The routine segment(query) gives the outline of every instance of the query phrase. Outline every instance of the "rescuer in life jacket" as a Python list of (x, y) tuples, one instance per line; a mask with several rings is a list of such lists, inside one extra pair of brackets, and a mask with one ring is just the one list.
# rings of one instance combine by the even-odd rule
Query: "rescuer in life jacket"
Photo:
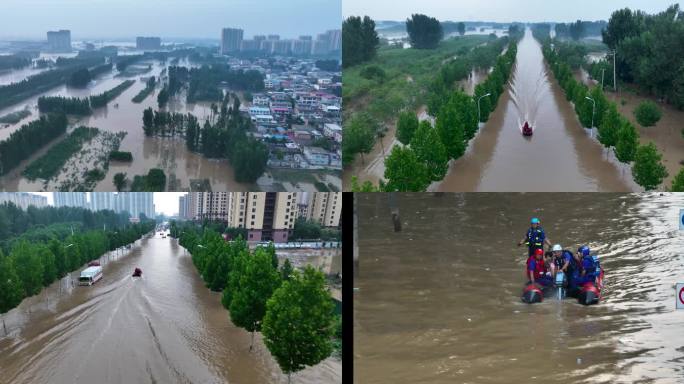
[(518, 247), (525, 243), (528, 247), (528, 256), (531, 258), (535, 253), (536, 249), (543, 249), (545, 242), (550, 248), (551, 244), (550, 241), (547, 239), (544, 231), (540, 224), (540, 220), (537, 218), (531, 218), (531, 226), (528, 230), (524, 238), (518, 243)]
[(542, 249), (536, 249), (533, 257), (528, 258), (527, 265), (527, 276), (529, 280), (528, 284), (533, 283), (539, 284), (544, 287), (550, 286), (552, 283), (552, 278), (545, 273), (547, 272), (543, 258), (544, 252)]
[(554, 257), (553, 261), (554, 265), (554, 278), (556, 272), (561, 271), (568, 275), (571, 262), (573, 258), (572, 252), (568, 250), (564, 250), (560, 244), (555, 244), (552, 248), (553, 255)]
[(596, 266), (593, 258), (590, 254), (590, 248), (584, 244), (583, 246), (579, 247), (574, 260), (575, 261), (573, 271), (572, 285), (579, 287), (588, 282), (592, 282), (595, 283), (596, 277)]

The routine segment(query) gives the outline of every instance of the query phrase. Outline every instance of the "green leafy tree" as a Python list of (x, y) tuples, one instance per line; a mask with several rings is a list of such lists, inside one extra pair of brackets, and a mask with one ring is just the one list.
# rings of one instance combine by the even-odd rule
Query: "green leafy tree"
[(343, 154), (343, 162), (347, 164), (352, 162), (356, 153), (360, 153), (363, 161), (363, 153), (369, 153), (372, 149), (374, 144), (378, 123), (369, 115), (364, 113), (354, 114), (344, 125), (343, 130), (342, 150)]
[(660, 120), (661, 116), (661, 111), (655, 103), (651, 101), (643, 101), (636, 107), (634, 111), (634, 115), (636, 119), (639, 124), (645, 127), (653, 126)]
[(351, 16), (344, 20), (342, 28), (342, 59), (343, 67), (349, 67), (372, 59), (375, 57), (379, 43), (379, 39), (375, 27), (375, 23), (370, 17), (366, 16), (362, 18), (358, 16)]
[(632, 169), (634, 180), (647, 191), (657, 188), (668, 174), (665, 167), (661, 162), (662, 156), (658, 152), (654, 144), (651, 142), (646, 145), (639, 146), (636, 152), (634, 163)]
[(280, 276), (282, 281), (285, 281), (290, 279), (294, 271), (294, 270), (291, 264), (287, 258), (286, 258), (283, 264), (280, 269)]
[(465, 33), (465, 24), (463, 22), (459, 22), (457, 25), (457, 30), (459, 34), (459, 35), (463, 36)]
[(332, 354), (332, 339), (334, 335), (334, 306), (326, 287), (324, 275), (308, 265), (302, 274), (294, 273), (289, 281), (284, 281), (267, 302), (262, 330), (265, 344), (278, 363), (283, 372), (287, 374), (289, 382), (291, 374), (309, 366), (315, 365)]
[(450, 159), (457, 159), (462, 156), (465, 151), (465, 138), (464, 127), (457, 114), (457, 112), (452, 106), (446, 106), (440, 110), (436, 120), (436, 129)]
[(240, 276), (244, 274), (248, 260), (250, 256), (249, 250), (245, 247), (242, 249), (238, 249), (234, 250), (233, 256), (231, 259), (230, 268), (230, 272), (226, 289), (223, 290), (222, 299), (222, 304), (226, 309), (230, 309), (235, 292), (239, 289), (240, 283)]
[(298, 217), (295, 221), (292, 234), (291, 239), (296, 241), (309, 240), (315, 240), (320, 239), (321, 235), (321, 226), (316, 222), (311, 220), (307, 220), (302, 217)]
[(399, 141), (404, 145), (408, 145), (411, 141), (415, 132), (418, 128), (419, 122), (417, 117), (415, 113), (411, 111), (402, 111), (399, 116), (397, 123), (397, 131), (396, 136)]
[(114, 176), (113, 180), (113, 184), (114, 184), (118, 192), (119, 192), (123, 191), (127, 184), (126, 173), (116, 173)]
[(166, 187), (166, 178), (165, 174), (162, 169), (156, 168), (152, 168), (148, 173), (146, 180), (146, 191), (165, 191)]
[(165, 87), (159, 92), (157, 99), (159, 107), (159, 108), (163, 108), (167, 103), (169, 99), (169, 94), (168, 89), (169, 88)]
[(598, 139), (604, 146), (608, 148), (616, 145), (617, 143), (618, 132), (621, 126), (621, 117), (614, 103), (610, 103), (605, 111), (600, 124), (598, 127)]
[(22, 282), (22, 286), (24, 290), (24, 296), (29, 297), (34, 295), (41, 291), (44, 274), (44, 267), (39, 256), (35, 251), (34, 247), (24, 240), (15, 245), (11, 252), (10, 257), (18, 275)]
[(143, 127), (144, 131), (147, 136), (150, 136), (154, 134), (154, 113), (152, 107), (145, 109), (143, 113)]
[(414, 151), (410, 148), (403, 148), (395, 146), (390, 154), (385, 160), (385, 169), (384, 176), (387, 180), (386, 191), (412, 191), (417, 192), (424, 191), (428, 186), (430, 181), (426, 167), (423, 163), (419, 161)]
[[(22, 283), (14, 267), (10, 258), (4, 256), (1, 249), (0, 252), (0, 316), (17, 306), (22, 300), (24, 296), (23, 294)], [(3, 317), (3, 326), (6, 334), (7, 332), (5, 323)]]
[(233, 297), (229, 309), (232, 322), (236, 325), (243, 328), (252, 333), (252, 341), (250, 347), (250, 351), (252, 350), (254, 341), (254, 333), (261, 330), (262, 321), (266, 311), (266, 302), (272, 295), (274, 291), (280, 284), (280, 278), (278, 274), (277, 269), (273, 267), (270, 254), (266, 249), (259, 247), (254, 252), (247, 260), (244, 271), (238, 278), (238, 284), (236, 288), (233, 292)]
[(682, 168), (677, 174), (673, 180), (672, 182), (671, 191), (674, 192), (684, 192), (684, 168)]
[(420, 14), (413, 14), (410, 18), (406, 20), (406, 29), (408, 33), (410, 42), (413, 48), (420, 49), (432, 49), (436, 48), (443, 37), (443, 30), (439, 21), (435, 18)]
[(57, 271), (55, 263), (55, 256), (47, 246), (43, 244), (39, 244), (34, 247), (34, 252), (36, 252), (41, 261), (41, 263), (43, 266), (43, 274), (42, 285), (45, 287), (49, 286), (57, 277)]
[(428, 121), (423, 121), (413, 137), (410, 144), (411, 149), (414, 151), (418, 160), (424, 164), (427, 170), (428, 176), (431, 181), (437, 181), (443, 179), (446, 174), (448, 167), (448, 157), (446, 149), (440, 140), (436, 130), (431, 125)]
[(635, 156), (638, 145), (638, 134), (632, 124), (624, 118), (622, 118), (621, 126), (617, 134), (617, 142), (615, 148), (615, 153), (617, 158), (620, 162), (627, 163), (633, 161)]
[(382, 190), (381, 189), (375, 186), (374, 186), (372, 182), (367, 180), (363, 183), (359, 185), (357, 176), (352, 176), (351, 181), (351, 191), (354, 192), (379, 192)]

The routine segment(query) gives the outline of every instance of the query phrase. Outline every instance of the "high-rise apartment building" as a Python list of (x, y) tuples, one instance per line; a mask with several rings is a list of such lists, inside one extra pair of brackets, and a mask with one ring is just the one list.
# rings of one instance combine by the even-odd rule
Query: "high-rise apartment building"
[(184, 195), (179, 197), (179, 218), (182, 219), (187, 219), (189, 218), (190, 204), (190, 195)]
[(141, 50), (157, 50), (161, 49), (161, 38), (157, 37), (142, 37), (140, 36), (136, 38), (136, 49)]
[(221, 54), (224, 55), (231, 52), (240, 51), (241, 45), (243, 38), (243, 29), (227, 28), (222, 29), (221, 48)]
[(153, 192), (121, 192), (117, 193), (101, 192), (90, 192), (90, 207), (93, 211), (104, 210), (112, 210), (118, 213), (124, 211), (129, 213), (131, 217), (139, 217), (141, 213), (150, 218), (155, 218), (155, 210), (153, 196)]
[(106, 210), (116, 210), (115, 205), (115, 200), (117, 196), (113, 193), (109, 192), (90, 192), (90, 206), (93, 211)]
[(70, 30), (60, 30), (58, 31), (48, 31), (47, 34), (48, 47), (50, 51), (55, 52), (70, 52), (72, 51)]
[(30, 206), (34, 206), (38, 208), (47, 207), (47, 197), (23, 192), (0, 192), (0, 204), (7, 203), (12, 203), (18, 207), (25, 210)]
[(54, 205), (57, 207), (67, 206), (74, 207), (88, 208), (86, 194), (85, 192), (53, 192)]
[(315, 221), (326, 227), (337, 227), (340, 225), (342, 205), (342, 192), (309, 192), (307, 193), (301, 193), (297, 201), (299, 216), (309, 220)]

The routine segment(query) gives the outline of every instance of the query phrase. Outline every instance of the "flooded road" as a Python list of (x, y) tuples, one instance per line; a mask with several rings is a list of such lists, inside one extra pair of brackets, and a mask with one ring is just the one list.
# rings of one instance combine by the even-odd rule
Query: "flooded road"
[[(437, 195), (428, 193), (397, 195), (403, 230), (394, 233), (387, 194), (357, 194), (359, 221), (359, 276), (355, 279), (354, 308), (354, 382), (359, 383), (669, 383), (684, 383), (684, 310), (675, 311), (674, 282), (684, 282), (684, 257), (681, 252), (684, 236), (677, 225), (679, 209), (684, 207), (683, 194), (562, 194), (556, 193), (500, 194), (490, 193)], [(540, 304), (528, 305), (520, 301), (527, 250), (516, 246), (523, 236), (533, 215), (540, 218), (550, 240), (570, 250), (586, 242), (599, 256), (605, 271), (604, 301), (588, 308), (569, 298), (561, 302), (551, 297)]]
[[(140, 79), (152, 76), (158, 76), (167, 65), (154, 61), (145, 61), (136, 65), (144, 66), (151, 65), (151, 71), (140, 76), (124, 77), (115, 77), (116, 71), (99, 77), (85, 89), (70, 88), (64, 85), (0, 111), (1, 115), (23, 109), (27, 104), (33, 113), (18, 123), (0, 130), (0, 140), (6, 139), (13, 132), (28, 122), (38, 118), (37, 101), (40, 96), (86, 97), (104, 92), (115, 87), (126, 79), (139, 80), (105, 107), (94, 110), (92, 115), (71, 121), (74, 126), (83, 125), (92, 126), (104, 131), (113, 132), (125, 131), (127, 134), (121, 144), (120, 151), (130, 151), (133, 156), (133, 163), (123, 163), (111, 162), (105, 178), (97, 184), (95, 191), (111, 191), (115, 187), (112, 181), (115, 173), (124, 172), (131, 181), (133, 176), (145, 174), (152, 168), (162, 168), (170, 182), (177, 181), (167, 186), (173, 190), (188, 189), (190, 180), (197, 179), (209, 179), (213, 190), (247, 191), (254, 188), (249, 184), (235, 182), (233, 168), (227, 160), (214, 160), (206, 159), (200, 154), (188, 151), (183, 138), (145, 137), (142, 127), (143, 110), (149, 107), (158, 110), (157, 97), (160, 86), (140, 104), (132, 103), (132, 98), (145, 87), (145, 82)], [(37, 180), (32, 182), (20, 176), (22, 168), (0, 178), (0, 190), (17, 191), (36, 191), (44, 189), (43, 181)], [(172, 100), (167, 107), (171, 112), (192, 113), (199, 119), (201, 125), (210, 115), (210, 103), (185, 104), (184, 94), (178, 97), (183, 101)], [(185, 59), (179, 65), (192, 66)], [(35, 155), (26, 164), (39, 156)]]
[[(528, 29), (519, 44), (516, 61), (507, 89), (501, 97), (495, 110), (470, 145), (465, 155), (451, 164), (448, 175), (435, 189), (442, 191), (627, 191), (637, 190), (629, 172), (624, 170), (604, 151), (599, 143), (587, 134), (578, 121), (575, 112), (545, 64), (540, 46)], [(522, 137), (521, 130), (524, 121), (529, 121), (535, 129), (532, 137)]]
[[(45, 292), (26, 300), (17, 308), (4, 315), (10, 336), (0, 338), (0, 383), (281, 383), (287, 381), (261, 340), (257, 342), (254, 352), (249, 352), (250, 334), (232, 325), (228, 312), (220, 304), (220, 293), (212, 292), (205, 287), (192, 264), (190, 256), (172, 239), (158, 236), (140, 241), (127, 254), (111, 260), (103, 257), (104, 279), (91, 287), (66, 288), (63, 294), (59, 295), (59, 282), (47, 289), (49, 300), (46, 305)], [(341, 383), (341, 362), (330, 358), (317, 366), (293, 375), (293, 382), (314, 383)], [(136, 266), (143, 270), (143, 278), (135, 279), (130, 276)]]

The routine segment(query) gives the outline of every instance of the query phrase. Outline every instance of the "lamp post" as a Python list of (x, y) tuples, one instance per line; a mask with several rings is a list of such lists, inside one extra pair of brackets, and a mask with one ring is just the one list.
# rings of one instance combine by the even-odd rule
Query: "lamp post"
[(490, 93), (486, 93), (488, 94), (483, 95), (478, 98), (477, 107), (478, 105), (478, 127), (480, 123), (480, 100), (484, 97), (490, 96), (492, 94)]
[[(73, 286), (73, 277), (70, 272), (69, 276), (71, 283), (72, 288)], [(72, 243), (70, 244), (64, 247), (66, 248), (64, 249), (69, 248), (75, 244)], [(62, 286), (60, 282), (60, 284), (60, 294), (61, 292), (61, 288)], [(72, 230), (73, 232), (73, 227)]]
[(605, 68), (602, 68), (602, 72), (601, 85), (602, 86), (601, 88), (603, 91), (604, 78)]
[(593, 136), (593, 123), (595, 108), (595, 100), (588, 96), (585, 96), (585, 98), (591, 101), (592, 101), (593, 105), (592, 112), (591, 126), (590, 128)]

